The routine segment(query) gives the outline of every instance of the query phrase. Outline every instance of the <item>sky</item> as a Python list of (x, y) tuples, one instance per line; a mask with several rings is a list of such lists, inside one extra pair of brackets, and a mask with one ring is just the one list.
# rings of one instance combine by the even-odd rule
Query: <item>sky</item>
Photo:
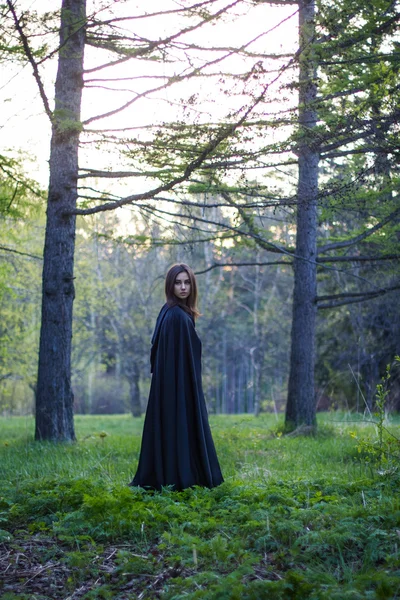
[[(24, 157), (27, 173), (38, 181), (43, 187), (47, 187), (50, 138), (50, 124), (45, 114), (30, 64), (3, 63), (0, 67), (0, 100), (3, 106), (0, 118), (0, 152)], [(215, 79), (199, 83), (198, 78), (190, 81), (149, 94), (144, 98), (135, 102), (126, 110), (107, 119), (93, 122), (90, 127), (94, 129), (105, 127), (109, 128), (138, 127), (181, 118), (191, 118), (194, 114), (197, 120), (214, 121), (240, 106), (244, 98), (239, 94), (228, 94), (215, 87)], [(246, 43), (250, 39), (259, 38), (249, 47), (253, 52), (278, 53), (291, 53), (296, 49), (297, 18), (294, 6), (271, 7), (264, 3), (255, 6), (250, 2), (243, 2), (230, 11), (228, 18), (187, 35), (181, 40), (193, 45), (230, 47)], [(154, 87), (173, 74), (180, 75), (215, 55), (210, 52), (197, 52), (197, 58), (191, 54), (190, 62), (155, 62), (134, 60), (116, 67), (86, 74), (85, 80), (93, 80), (83, 94), (82, 120), (115, 109), (150, 87)], [(188, 4), (187, 0), (180, 2), (173, 0), (109, 1), (90, 0), (88, 8), (89, 13), (100, 6), (107, 7), (98, 14), (99, 18), (119, 17), (123, 18), (142, 15), (144, 10), (150, 12), (164, 11)], [(160, 39), (183, 25), (175, 13), (152, 18), (146, 17), (122, 21), (118, 24), (120, 32), (148, 39)], [(120, 168), (120, 159), (114, 154), (83, 145), (81, 152), (81, 163), (93, 168)], [(40, 14), (54, 10), (55, 0), (16, 0), (16, 11), (36, 11)], [(56, 70), (56, 60), (45, 62), (40, 70), (51, 106)], [(85, 68), (89, 71), (108, 59), (107, 53), (88, 47), (85, 56)], [(236, 56), (225, 60), (225, 69), (239, 74), (245, 66)], [(183, 98), (202, 97), (194, 106), (194, 112)], [(240, 83), (230, 80), (225, 83), (225, 89), (238, 90)], [(215, 0), (212, 4), (213, 11), (227, 4), (228, 0)], [(53, 33), (46, 39), (51, 49), (57, 42), (57, 36)], [(125, 78), (125, 82), (93, 81), (101, 78)], [(275, 68), (276, 63), (264, 61), (264, 67)], [(126, 182), (122, 182), (120, 190), (126, 189)], [(222, 67), (217, 64), (212, 70), (217, 71)], [(113, 182), (115, 190), (119, 183)]]

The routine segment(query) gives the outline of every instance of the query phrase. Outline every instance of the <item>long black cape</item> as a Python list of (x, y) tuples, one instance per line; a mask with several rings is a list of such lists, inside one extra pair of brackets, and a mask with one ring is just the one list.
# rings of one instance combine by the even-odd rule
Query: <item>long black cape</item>
[(144, 426), (139, 463), (136, 475), (130, 485), (159, 489), (163, 486), (172, 485), (176, 491), (196, 485), (211, 487), (219, 485), (223, 480), (210, 430), (201, 381), (201, 342), (196, 332), (193, 318), (181, 307), (164, 305), (159, 314), (152, 340), (151, 359), (152, 379)]

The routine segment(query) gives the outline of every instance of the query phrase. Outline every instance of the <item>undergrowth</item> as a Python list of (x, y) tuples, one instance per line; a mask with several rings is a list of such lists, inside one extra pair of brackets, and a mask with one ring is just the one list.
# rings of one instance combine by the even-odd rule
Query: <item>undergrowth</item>
[[(32, 442), (32, 421), (20, 418), (1, 420), (0, 463), (1, 496), (0, 501), (0, 589), (3, 600), (48, 599), (116, 599), (143, 598), (233, 600), (283, 600), (292, 599), (339, 600), (389, 599), (400, 598), (400, 476), (397, 468), (383, 469), (379, 463), (367, 462), (359, 449), (360, 439), (371, 440), (376, 433), (374, 423), (355, 422), (356, 416), (335, 414), (320, 416), (316, 436), (291, 438), (275, 435), (281, 425), (271, 416), (225, 416), (209, 418), (226, 483), (212, 490), (197, 487), (179, 493), (166, 488), (161, 492), (148, 492), (127, 486), (136, 468), (143, 421), (126, 416), (76, 417), (77, 444), (60, 446)], [(385, 425), (392, 435), (399, 435), (399, 419)]]
[(396, 356), (393, 363), (387, 365), (385, 374), (376, 388), (375, 406), (373, 414), (369, 408), (365, 422), (374, 425), (376, 432), (368, 436), (359, 436), (356, 431), (351, 432), (352, 437), (358, 441), (357, 447), (365, 462), (377, 465), (381, 473), (385, 470), (391, 472), (398, 470), (400, 463), (400, 437), (393, 432), (387, 425), (387, 402), (390, 390), (390, 381), (392, 374), (392, 369), (400, 364), (400, 356)]

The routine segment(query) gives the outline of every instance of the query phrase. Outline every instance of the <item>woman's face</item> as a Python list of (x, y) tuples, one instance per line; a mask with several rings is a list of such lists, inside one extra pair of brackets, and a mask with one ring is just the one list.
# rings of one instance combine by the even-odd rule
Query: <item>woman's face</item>
[(190, 279), (188, 273), (185, 271), (181, 271), (183, 272), (178, 273), (175, 279), (174, 286), (174, 292), (175, 296), (182, 300), (186, 301), (190, 294), (191, 290)]

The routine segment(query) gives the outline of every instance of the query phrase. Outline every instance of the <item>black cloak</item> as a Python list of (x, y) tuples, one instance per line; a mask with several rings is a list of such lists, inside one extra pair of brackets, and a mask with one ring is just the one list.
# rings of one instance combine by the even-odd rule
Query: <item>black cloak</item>
[(201, 381), (201, 342), (195, 329), (194, 319), (182, 308), (178, 305), (170, 307), (165, 303), (159, 314), (152, 340), (151, 357), (152, 380), (144, 425), (141, 449), (137, 472), (130, 485), (159, 489), (163, 486), (172, 485), (175, 490), (181, 490), (198, 484), (209, 488), (222, 484), (223, 480), (211, 434)]

